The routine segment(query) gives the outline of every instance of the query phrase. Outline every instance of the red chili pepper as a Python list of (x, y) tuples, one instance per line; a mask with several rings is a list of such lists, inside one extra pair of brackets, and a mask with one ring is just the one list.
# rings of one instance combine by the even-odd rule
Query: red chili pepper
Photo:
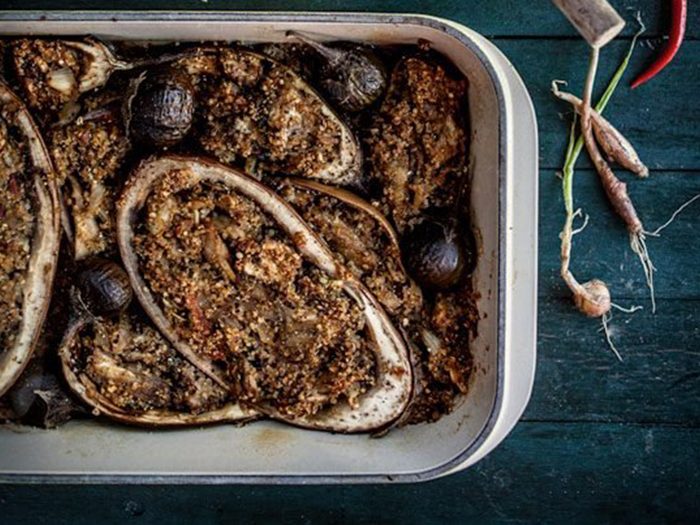
[(672, 16), (672, 24), (668, 42), (663, 51), (650, 66), (631, 83), (631, 88), (633, 89), (646, 82), (652, 78), (668, 65), (676, 54), (683, 41), (685, 32), (687, 15), (687, 0), (671, 0)]

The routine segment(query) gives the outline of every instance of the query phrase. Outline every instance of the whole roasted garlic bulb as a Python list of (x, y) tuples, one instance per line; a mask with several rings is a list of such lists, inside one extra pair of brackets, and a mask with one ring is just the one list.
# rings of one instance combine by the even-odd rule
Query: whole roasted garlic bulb
[(175, 145), (187, 135), (192, 125), (195, 107), (194, 91), (189, 76), (173, 67), (162, 70), (153, 72), (145, 72), (132, 83), (129, 95), (125, 98), (124, 116), (127, 129), (134, 142), (156, 147), (163, 148)]
[(359, 46), (353, 46), (349, 48), (330, 47), (315, 41), (293, 31), (289, 36), (302, 42), (313, 48), (325, 61), (321, 82), (332, 101), (336, 103), (341, 109), (352, 112), (361, 111), (374, 103), (385, 91), (387, 84), (387, 73), (385, 67), (371, 49)]
[(458, 284), (466, 274), (472, 270), (474, 262), (474, 251), (465, 238), (466, 227), (463, 232), (456, 217), (438, 218), (426, 217), (408, 232), (402, 240), (402, 250), (404, 257), (404, 263), (410, 275), (425, 289), (442, 290), (450, 288)]

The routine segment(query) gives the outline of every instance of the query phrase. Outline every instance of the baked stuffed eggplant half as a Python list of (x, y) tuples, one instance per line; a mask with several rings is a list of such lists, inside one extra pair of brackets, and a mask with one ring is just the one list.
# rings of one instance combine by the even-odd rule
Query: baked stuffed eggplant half
[(64, 377), (72, 392), (92, 409), (93, 414), (131, 425), (158, 427), (188, 426), (227, 422), (243, 423), (256, 417), (255, 412), (233, 401), (227, 390), (218, 385), (181, 356), (160, 333), (148, 324), (133, 309), (115, 318), (97, 317), (86, 323), (80, 323), (71, 327), (60, 345), (59, 352)]
[(191, 77), (197, 103), (196, 112), (200, 129), (196, 138), (204, 150), (226, 164), (245, 165), (245, 172), (252, 173), (262, 172), (297, 176), (320, 180), (331, 184), (356, 186), (361, 184), (362, 158), (361, 148), (354, 134), (325, 100), (298, 73), (269, 57), (244, 48), (202, 48), (191, 52), (188, 56), (172, 64), (171, 71), (184, 70)]
[(304, 427), (339, 432), (363, 432), (380, 430), (399, 418), (408, 404), (412, 393), (412, 371), (405, 343), (374, 296), (333, 255), (327, 246), (285, 201), (267, 187), (237, 171), (209, 160), (169, 155), (143, 161), (129, 178), (117, 205), (117, 237), (121, 255), (134, 290), (146, 313), (183, 356), (223, 388), (228, 388), (235, 399), (271, 417)]
[(411, 351), (414, 379), (414, 386), (411, 404), (397, 424), (433, 420), (451, 411), (459, 395), (467, 393), (472, 364), (469, 348), (470, 334), (477, 315), (470, 287), (463, 287), (450, 291), (424, 294), (403, 268), (399, 237), (391, 224), (376, 206), (349, 191), (306, 179), (293, 178), (283, 181), (279, 186), (279, 194), (297, 209), (301, 216), (330, 247), (340, 262), (365, 284), (382, 305), (401, 332)]
[(0, 215), (3, 221), (0, 230), (0, 244), (3, 248), (0, 257), (0, 395), (4, 394), (18, 377), (28, 362), (39, 338), (50, 300), (53, 279), (58, 259), (60, 216), (54, 170), (45, 145), (27, 109), (6, 84), (0, 82)]

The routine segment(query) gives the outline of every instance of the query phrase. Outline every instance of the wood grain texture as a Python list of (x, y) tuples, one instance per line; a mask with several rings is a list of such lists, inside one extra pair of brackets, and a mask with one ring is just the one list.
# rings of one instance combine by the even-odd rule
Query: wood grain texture
[[(638, 257), (630, 250), (628, 234), (621, 220), (609, 204), (596, 173), (591, 169), (577, 169), (574, 176), (574, 205), (591, 217), (585, 230), (574, 237), (571, 270), (580, 282), (598, 277), (608, 284), (614, 301), (625, 304), (641, 304), (649, 308), (649, 293)], [(657, 270), (655, 277), (656, 297), (660, 300), (660, 309), (672, 307), (673, 299), (700, 299), (700, 280), (698, 276), (698, 262), (700, 258), (700, 241), (697, 236), (700, 223), (700, 200), (696, 200), (677, 216), (674, 222), (657, 237), (647, 238), (650, 253)], [(618, 171), (620, 177), (628, 183), (628, 190), (647, 229), (652, 230), (664, 223), (681, 204), (700, 193), (700, 170), (687, 172), (653, 172), (650, 178), (642, 180), (622, 171)], [(559, 274), (559, 235), (564, 221), (564, 212), (560, 181), (553, 169), (540, 171), (539, 250), (539, 298), (570, 297), (570, 293), (561, 280)]]
[(393, 486), (269, 487), (201, 487), (114, 486), (76, 487), (44, 486), (0, 487), (0, 513), (5, 523), (40, 525), (71, 525), (100, 523), (177, 524), (216, 523), (271, 524), (349, 523), (355, 525), (441, 525), (455, 523), (635, 523), (690, 523), (689, 517), (700, 513), (700, 453), (690, 447), (685, 455), (677, 453), (680, 445), (700, 442), (700, 429), (609, 424), (556, 424), (523, 422), (499, 449), (472, 469), (447, 478), (424, 484)]
[[(700, 42), (686, 42), (670, 65), (649, 83), (632, 91), (627, 85), (657, 51), (660, 41), (644, 40), (638, 46), (625, 76), (604, 114), (632, 143), (642, 159), (652, 171), (656, 169), (681, 170), (700, 168), (699, 126), (700, 100), (696, 93), (700, 80)], [(551, 81), (557, 79), (569, 81), (567, 89), (578, 95), (581, 93), (589, 54), (587, 45), (583, 40), (565, 41), (550, 39), (522, 40), (497, 40), (496, 43), (515, 65), (526, 83), (536, 108), (540, 133), (540, 161), (543, 168), (561, 168), (572, 113), (565, 103), (555, 99), (551, 93)], [(629, 42), (615, 41), (601, 50), (600, 63), (595, 92), (601, 93), (628, 49)], [(581, 155), (580, 165), (590, 165), (586, 155)]]
[(554, 4), (558, 7), (586, 41), (593, 47), (602, 47), (619, 34), (625, 25), (625, 21), (617, 12), (607, 0), (553, 0)]
[[(225, 10), (334, 11), (418, 13), (444, 17), (467, 25), (488, 36), (580, 38), (576, 32), (549, 0), (493, 0), (489, 1), (463, 0), (387, 0), (379, 2), (372, 0), (261, 0), (172, 0), (166, 2), (155, 0), (121, 0), (117, 2), (102, 2), (94, 0), (35, 0), (31, 2), (24, 0), (3, 0), (0, 9), (18, 10), (23, 9), (74, 9), (78, 10), (119, 9), (128, 11), (155, 9), (178, 10)], [(626, 20), (633, 20), (635, 12), (640, 11), (649, 27), (649, 36), (661, 36), (667, 33), (670, 16), (664, 4), (666, 0), (612, 0), (611, 3)], [(689, 8), (687, 39), (697, 38), (700, 28), (700, 10)], [(628, 37), (635, 33), (634, 23), (628, 23), (622, 34)]]
[(700, 388), (700, 326), (698, 322), (700, 300), (677, 300), (659, 301), (657, 314), (652, 315), (648, 308), (634, 314), (614, 313), (610, 326), (612, 338), (624, 360), (621, 364), (607, 347), (600, 320), (586, 318), (579, 313), (568, 299), (540, 298), (538, 332), (538, 363), (534, 393), (523, 419), (534, 421), (551, 421), (650, 422), (700, 427), (700, 404), (697, 399)]

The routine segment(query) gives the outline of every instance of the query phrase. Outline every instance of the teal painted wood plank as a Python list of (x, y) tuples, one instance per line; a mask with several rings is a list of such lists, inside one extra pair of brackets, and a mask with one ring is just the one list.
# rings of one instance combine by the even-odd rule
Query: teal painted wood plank
[(227, 523), (274, 524), (349, 523), (356, 525), (409, 524), (486, 523), (686, 523), (700, 512), (700, 455), (695, 445), (700, 441), (700, 430), (611, 424), (564, 424), (522, 423), (499, 449), (472, 469), (441, 480), (425, 484), (394, 486), (275, 487), (100, 486), (79, 488), (54, 486), (0, 487), (0, 511), (4, 523), (50, 524), (117, 523), (159, 524), (166, 523)]
[[(180, 0), (162, 1), (122, 0), (118, 3), (106, 3), (93, 0), (73, 0), (70, 4), (71, 9), (106, 9), (118, 7), (123, 10), (162, 9), (175, 10), (238, 10), (337, 11), (413, 12), (445, 17), (465, 24), (489, 36), (545, 36), (576, 37), (575, 31), (549, 1), (495, 0), (487, 2), (448, 0), (432, 0), (428, 2), (417, 0), (393, 0), (381, 2), (370, 0), (247, 0), (232, 2), (228, 0)], [(658, 0), (618, 0), (612, 2), (626, 19), (632, 20), (634, 11), (640, 10), (649, 24), (649, 35), (665, 35), (668, 22), (666, 11)], [(33, 1), (30, 6), (25, 0), (5, 0), (1, 7), (7, 9), (67, 9), (67, 2), (60, 0), (45, 0)], [(696, 37), (700, 28), (700, 11), (691, 9), (689, 14), (688, 37)], [(627, 24), (624, 35), (631, 35), (634, 31), (634, 24)]]
[(568, 299), (540, 298), (538, 313), (538, 359), (534, 393), (523, 418), (535, 421), (579, 421), (652, 422), (700, 427), (700, 322), (700, 301), (678, 300), (659, 301), (657, 314), (653, 314), (647, 309), (631, 314), (615, 312), (609, 325), (613, 340), (625, 361), (619, 362), (608, 348), (599, 320), (587, 318), (578, 312)]
[[(575, 205), (591, 216), (589, 223), (583, 232), (574, 237), (571, 270), (581, 283), (595, 277), (607, 282), (615, 301), (648, 305), (649, 294), (639, 260), (629, 247), (629, 237), (621, 220), (611, 207), (601, 187), (597, 173), (587, 168), (575, 171), (574, 186)], [(660, 299), (683, 298), (700, 299), (700, 280), (698, 276), (698, 262), (700, 258), (700, 243), (698, 239), (698, 227), (700, 223), (700, 199), (689, 205), (658, 238), (648, 237), (648, 248), (657, 270), (655, 274), (656, 297)], [(560, 180), (552, 170), (542, 170), (540, 174), (539, 247), (539, 297), (570, 297), (569, 293), (559, 275), (560, 233), (564, 218)], [(647, 229), (652, 231), (665, 222), (681, 204), (700, 193), (700, 171), (694, 172), (657, 172), (644, 181), (626, 173), (622, 178), (628, 182), (628, 190)]]
[[(700, 129), (697, 118), (700, 113), (700, 98), (696, 93), (700, 80), (700, 42), (687, 42), (672, 63), (657, 78), (636, 90), (631, 90), (626, 86), (656, 52), (642, 44), (638, 46), (623, 82), (615, 93), (605, 114), (628, 138), (651, 169), (700, 169)], [(561, 166), (571, 119), (570, 107), (552, 97), (550, 86), (553, 79), (568, 80), (571, 92), (580, 94), (587, 67), (588, 49), (584, 41), (565, 41), (550, 39), (524, 40), (497, 40), (496, 43), (514, 64), (523, 77), (536, 107), (540, 134), (540, 160), (543, 168), (557, 168)], [(597, 85), (601, 92), (628, 49), (628, 42), (616, 41), (602, 50)], [(582, 154), (581, 165), (588, 164), (588, 159)]]

